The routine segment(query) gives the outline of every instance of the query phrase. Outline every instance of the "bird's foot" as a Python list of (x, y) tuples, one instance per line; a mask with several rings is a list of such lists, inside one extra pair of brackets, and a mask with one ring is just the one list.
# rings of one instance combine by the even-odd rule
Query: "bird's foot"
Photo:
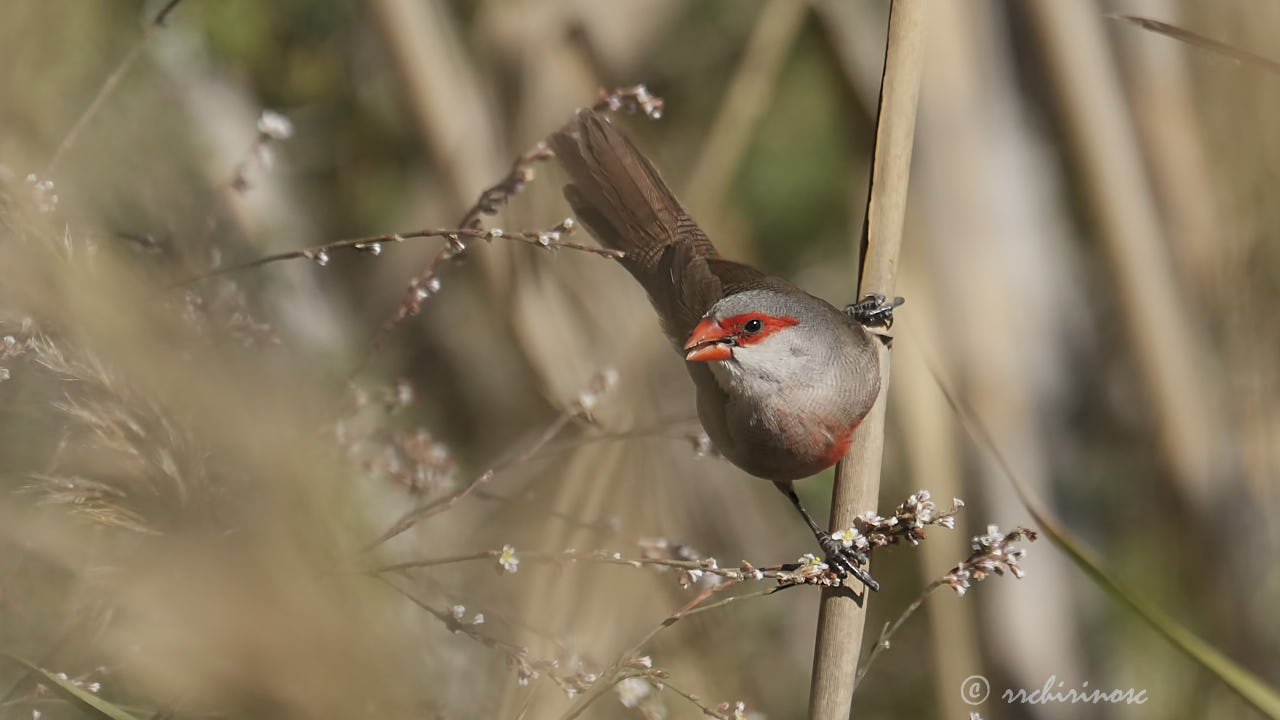
[(825, 562), (837, 576), (842, 579), (848, 575), (852, 575), (872, 591), (878, 591), (880, 587), (879, 583), (863, 568), (869, 561), (866, 554), (846, 547), (839, 541), (826, 532), (821, 532), (817, 538), (820, 546), (825, 555)]
[(893, 323), (893, 309), (900, 306), (906, 301), (901, 297), (896, 297), (890, 300), (880, 293), (871, 293), (856, 303), (845, 307), (845, 312), (866, 328), (890, 328)]

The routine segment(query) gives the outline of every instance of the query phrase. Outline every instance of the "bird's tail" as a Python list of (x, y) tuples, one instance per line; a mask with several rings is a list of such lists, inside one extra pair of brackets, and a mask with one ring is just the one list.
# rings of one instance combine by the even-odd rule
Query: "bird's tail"
[(670, 262), (670, 246), (690, 243), (681, 253), (716, 258), (715, 249), (689, 217), (653, 165), (629, 140), (598, 113), (583, 110), (578, 112), (566, 126), (551, 137), (550, 144), (560, 163), (569, 174), (572, 183), (564, 188), (565, 196), (579, 219), (602, 244), (626, 253), (621, 263), (652, 293), (660, 282), (670, 283), (670, 279), (656, 276), (665, 273)]

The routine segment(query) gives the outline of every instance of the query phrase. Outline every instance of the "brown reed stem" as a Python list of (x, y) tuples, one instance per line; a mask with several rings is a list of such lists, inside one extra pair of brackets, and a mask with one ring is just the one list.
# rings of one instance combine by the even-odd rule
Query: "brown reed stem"
[[(904, 221), (918, 92), (924, 56), (925, 0), (894, 0), (891, 6), (868, 202), (860, 247), (860, 296), (874, 292), (892, 295)], [(865, 620), (865, 589), (860, 597), (845, 588), (824, 589), (821, 597), (808, 715), (816, 720), (845, 720), (849, 715)], [(877, 401), (862, 424), (845, 459), (837, 464), (830, 521), (832, 528), (849, 527), (858, 513), (876, 507), (884, 439), (885, 401), (889, 380), (889, 354), (887, 346), (880, 346), (881, 391)]]

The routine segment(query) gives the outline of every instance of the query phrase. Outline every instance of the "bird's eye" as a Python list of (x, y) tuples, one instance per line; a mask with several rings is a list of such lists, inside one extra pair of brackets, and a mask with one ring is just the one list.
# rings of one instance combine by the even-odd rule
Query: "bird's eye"
[(743, 326), (744, 331), (748, 333), (753, 334), (760, 332), (763, 328), (763, 321), (758, 318), (752, 318), (746, 322)]

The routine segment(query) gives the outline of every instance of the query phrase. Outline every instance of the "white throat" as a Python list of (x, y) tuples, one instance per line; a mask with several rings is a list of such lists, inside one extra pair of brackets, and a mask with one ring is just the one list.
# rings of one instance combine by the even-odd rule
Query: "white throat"
[(801, 347), (777, 337), (756, 345), (733, 348), (734, 358), (727, 360), (710, 362), (710, 369), (717, 382), (724, 391), (732, 395), (767, 396), (775, 395), (785, 389), (807, 384), (815, 369), (811, 366), (814, 358)]

